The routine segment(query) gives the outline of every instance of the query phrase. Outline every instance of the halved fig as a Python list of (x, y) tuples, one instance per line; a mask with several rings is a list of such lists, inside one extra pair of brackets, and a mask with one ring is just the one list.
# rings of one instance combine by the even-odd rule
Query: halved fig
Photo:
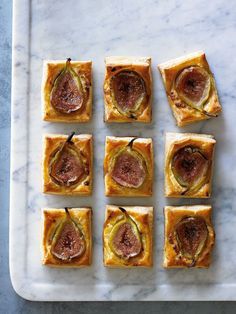
[(142, 243), (140, 233), (136, 224), (133, 219), (132, 219), (124, 208), (119, 207), (123, 214), (123, 219), (117, 222), (114, 226), (111, 232), (109, 241), (109, 245), (112, 251), (119, 257), (124, 259), (128, 259), (139, 255), (142, 249)]
[(146, 96), (146, 90), (145, 83), (142, 77), (138, 73), (131, 71), (124, 70), (114, 75), (111, 80), (111, 90), (113, 101), (119, 112), (127, 116), (134, 117), (136, 113), (140, 107)]
[(209, 162), (207, 159), (197, 147), (186, 146), (178, 150), (173, 157), (171, 164), (171, 168), (174, 175), (176, 179), (180, 185), (189, 189), (192, 188), (200, 188), (206, 179), (208, 174)]
[(81, 257), (85, 251), (86, 243), (83, 234), (78, 224), (70, 217), (69, 211), (66, 207), (66, 217), (61, 223), (58, 227), (54, 235), (52, 240), (51, 253), (56, 257), (61, 260), (66, 261), (70, 261), (71, 259)]
[(176, 238), (179, 248), (180, 253), (185, 257), (193, 261), (193, 262), (197, 260), (201, 253), (206, 243), (208, 236), (208, 229), (205, 220), (201, 217), (185, 217), (176, 225), (175, 230)]
[(128, 145), (117, 154), (114, 158), (113, 166), (112, 168), (111, 175), (114, 181), (121, 185), (125, 187), (134, 188), (139, 188), (143, 183), (146, 177), (146, 169), (145, 162), (141, 154), (132, 148), (133, 139), (130, 143), (132, 144)]
[(203, 106), (209, 97), (211, 86), (211, 79), (210, 75), (206, 70), (199, 66), (192, 66), (187, 68), (186, 68), (180, 72), (176, 79), (175, 84), (175, 88), (180, 98), (186, 103), (190, 106), (196, 109), (201, 110), (203, 109)]
[(49, 174), (54, 182), (61, 186), (70, 186), (78, 183), (83, 177), (85, 173), (85, 168), (79, 152), (74, 145), (70, 137), (54, 152), (49, 165)]
[(53, 107), (58, 111), (64, 114), (69, 114), (74, 112), (78, 110), (82, 107), (84, 99), (83, 88), (79, 75), (72, 68), (70, 63), (71, 59), (67, 59), (65, 68), (61, 72), (55, 80), (52, 88), (50, 100)]

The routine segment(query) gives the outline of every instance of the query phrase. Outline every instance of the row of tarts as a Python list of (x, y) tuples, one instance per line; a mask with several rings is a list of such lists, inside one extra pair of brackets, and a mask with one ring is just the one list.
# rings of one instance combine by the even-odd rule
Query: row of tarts
[[(221, 110), (214, 79), (204, 53), (198, 52), (159, 65), (169, 103), (179, 127), (193, 122), (216, 117)], [(106, 67), (104, 85), (104, 122), (151, 122), (152, 116), (151, 102), (152, 92), (151, 58), (120, 57), (109, 57), (105, 59)], [(210, 135), (187, 133), (166, 133), (165, 165), (165, 197), (204, 198), (210, 197), (215, 139)], [(72, 61), (68, 58), (67, 61), (45, 61), (42, 88), (43, 112), (43, 120), (55, 122), (87, 122), (91, 119), (92, 107), (92, 63), (88, 61)], [(122, 206), (107, 205), (103, 233), (104, 266), (127, 267), (138, 266), (151, 267), (153, 263), (153, 207), (139, 206)], [(90, 195), (92, 191), (93, 149), (92, 136), (87, 134), (72, 135), (46, 135), (44, 141), (43, 180), (43, 192), (50, 194), (73, 195)], [(166, 206), (164, 211), (165, 221), (164, 267), (209, 267), (211, 259), (211, 251), (214, 244), (214, 231), (211, 220), (211, 206)], [(154, 171), (152, 138), (124, 137), (107, 136), (105, 146), (104, 170), (105, 196), (147, 197), (152, 195)], [(51, 266), (66, 267), (90, 266), (92, 251), (92, 231), (91, 227), (92, 213), (91, 208), (43, 209), (43, 264)]]
[[(191, 123), (207, 119), (218, 116), (222, 109), (219, 100), (214, 77), (211, 71), (204, 52), (200, 51), (182, 57), (159, 64), (159, 68), (163, 81), (169, 103), (178, 126), (181, 127)], [(108, 123), (115, 122), (119, 123), (128, 122), (133, 122), (150, 123), (152, 119), (152, 92), (153, 88), (152, 83), (151, 58), (145, 57), (140, 58), (134, 57), (107, 57), (105, 60), (105, 77), (103, 86), (104, 96), (104, 121)], [(70, 58), (65, 61), (48, 60), (44, 62), (42, 89), (43, 117), (45, 121), (55, 122), (78, 123), (90, 121), (92, 116), (92, 61), (72, 61)]]

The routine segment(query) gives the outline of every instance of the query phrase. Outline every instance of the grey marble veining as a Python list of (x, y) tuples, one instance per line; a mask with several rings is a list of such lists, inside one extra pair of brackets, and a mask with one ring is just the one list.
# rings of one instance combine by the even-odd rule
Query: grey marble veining
[[(234, 103), (236, 82), (235, 74), (236, 66), (235, 54), (236, 50), (235, 28), (236, 24), (236, 6), (234, 1), (228, 1), (226, 6), (223, 0), (209, 1), (162, 1), (76, 1), (33, 1), (21, 0), (16, 2), (14, 11), (15, 25), (14, 30), (12, 140), (11, 211), (10, 264), (12, 281), (17, 292), (24, 297), (33, 300), (159, 300), (236, 299), (235, 250), (235, 231), (236, 216), (234, 212), (236, 169), (234, 165), (236, 139), (234, 135), (236, 111)], [(220, 97), (223, 107), (223, 113), (220, 117), (199, 123), (180, 129), (176, 126), (168, 104), (157, 67), (158, 63), (201, 49), (205, 51), (212, 70), (215, 76)], [(164, 135), (166, 131), (210, 133), (215, 135), (217, 142), (214, 171), (213, 196), (208, 200), (168, 200), (163, 197), (163, 169)], [(116, 124), (107, 125), (103, 124), (103, 98), (104, 58), (108, 55), (139, 55), (152, 57), (153, 87), (154, 91), (153, 108), (153, 122), (149, 125), (127, 124), (121, 126)], [(201, 204), (213, 204), (214, 212), (213, 218), (217, 237), (212, 266), (209, 270), (165, 270), (161, 267), (163, 243), (163, 205), (168, 204)], [(68, 133), (72, 130), (82, 133), (93, 133), (95, 141), (95, 164), (94, 191), (91, 197), (76, 197), (46, 196), (41, 193), (41, 174), (42, 134), (47, 133)], [(43, 59), (64, 59), (68, 57), (75, 59), (91, 59), (93, 63), (94, 90), (93, 118), (91, 123), (66, 125), (43, 122), (41, 118), (41, 93), (42, 63)], [(105, 269), (102, 264), (102, 228), (104, 217), (105, 203), (127, 205), (151, 205), (155, 206), (154, 255), (154, 267), (150, 269)], [(93, 264), (90, 268), (75, 270), (52, 269), (41, 266), (40, 238), (41, 234), (41, 207), (82, 206), (93, 206), (94, 239)], [(103, 171), (104, 144), (106, 135), (135, 135), (153, 138), (155, 154), (155, 176), (154, 195), (147, 199), (104, 198)]]

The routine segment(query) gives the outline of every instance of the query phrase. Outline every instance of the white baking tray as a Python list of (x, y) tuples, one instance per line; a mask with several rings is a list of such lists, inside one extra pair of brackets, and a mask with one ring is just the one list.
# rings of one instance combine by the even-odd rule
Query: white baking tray
[[(19, 0), (14, 2), (13, 27), (13, 65), (12, 110), (11, 182), (10, 229), (10, 269), (13, 286), (17, 293), (26, 299), (35, 300), (210, 300), (236, 300), (235, 243), (235, 227), (236, 223), (235, 204), (235, 180), (236, 176), (235, 157), (236, 132), (235, 125), (235, 92), (236, 84), (235, 33), (236, 5), (234, 1), (219, 0), (206, 3), (202, 0), (189, 2), (140, 0), (122, 1), (92, 1), (80, 0), (54, 1)], [(183, 129), (177, 128), (168, 105), (161, 80), (157, 68), (157, 63), (201, 49), (205, 51), (215, 76), (224, 112), (219, 118), (192, 125)], [(163, 197), (163, 167), (164, 135), (166, 131), (182, 132), (186, 131), (207, 133), (215, 135), (217, 143), (212, 199), (207, 200), (168, 200)], [(103, 121), (103, 97), (104, 57), (109, 55), (132, 55), (151, 56), (154, 82), (153, 123), (148, 125), (128, 124), (115, 124), (105, 125)], [(64, 59), (68, 57), (84, 60), (91, 59), (93, 63), (94, 88), (93, 118), (91, 123), (69, 125), (43, 122), (41, 118), (41, 106), (40, 91), (43, 59)], [(94, 190), (92, 197), (68, 197), (43, 195), (41, 191), (41, 171), (42, 139), (43, 133), (70, 133), (71, 131), (94, 134), (95, 143)], [(164, 270), (162, 266), (163, 232), (163, 207), (167, 204), (201, 204), (213, 204), (214, 211), (213, 216), (216, 233), (216, 245), (214, 250), (212, 267), (207, 270), (194, 269), (184, 270)], [(102, 262), (102, 229), (104, 217), (105, 205), (110, 203), (125, 205), (146, 205), (155, 207), (154, 256), (154, 267), (150, 269), (104, 269)], [(91, 267), (77, 270), (53, 269), (42, 266), (40, 249), (41, 237), (41, 208), (45, 207), (93, 206), (93, 235), (94, 239), (93, 262)], [(102, 169), (105, 135), (115, 135), (120, 136), (133, 135), (153, 138), (155, 153), (155, 181), (153, 197), (144, 199), (105, 198), (104, 193)]]

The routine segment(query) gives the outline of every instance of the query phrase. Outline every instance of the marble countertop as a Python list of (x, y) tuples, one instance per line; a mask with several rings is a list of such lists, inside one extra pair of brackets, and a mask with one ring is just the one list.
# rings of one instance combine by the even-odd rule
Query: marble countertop
[[(10, 97), (11, 39), (11, 2), (3, 0), (0, 7), (0, 35), (2, 39), (0, 42), (0, 51), (2, 52), (0, 62), (0, 80), (2, 88), (0, 92), (0, 100), (1, 104), (0, 109), (0, 167), (1, 174), (0, 187), (2, 207), (2, 218), (0, 222), (0, 279), (1, 283), (0, 288), (0, 313), (14, 313), (18, 312), (29, 313), (37, 313), (43, 311), (47, 313), (57, 312), (70, 313), (79, 308), (77, 303), (33, 303), (25, 301), (15, 294), (10, 284), (8, 266), (8, 218), (9, 196), (9, 147), (10, 125)], [(207, 311), (211, 309), (214, 313), (222, 313), (222, 311), (229, 313), (234, 313), (236, 308), (232, 303), (228, 304), (223, 302), (219, 304), (207, 302), (201, 303), (194, 303), (190, 302), (184, 303), (180, 302), (168, 303), (164, 302), (162, 303), (157, 302), (153, 303), (145, 303), (139, 304), (135, 303), (129, 304), (130, 313), (143, 313), (148, 310), (148, 313), (152, 313), (165, 310), (166, 313), (180, 313), (191, 309), (191, 313), (198, 313), (202, 310)], [(231, 6), (232, 1), (226, 6), (219, 5), (220, 1), (216, 1), (217, 3), (215, 11), (213, 9), (212, 16), (217, 16), (213, 20), (214, 24), (219, 19), (225, 18), (225, 22), (222, 22), (217, 26), (219, 30), (226, 30), (230, 40), (230, 32), (234, 33), (232, 27), (235, 31), (235, 18), (227, 20), (227, 16), (232, 14), (233, 5)], [(80, 313), (91, 313), (96, 309), (97, 312), (104, 312), (105, 308), (109, 308), (109, 313), (121, 312), (125, 310), (125, 303), (105, 303), (80, 303)], [(231, 197), (234, 193), (233, 186), (225, 196), (225, 201), (230, 202)], [(232, 91), (227, 91), (222, 95), (227, 99), (233, 96)], [(233, 42), (230, 50), (226, 54), (226, 58), (230, 57), (235, 46)], [(235, 86), (235, 78), (234, 81), (229, 83), (231, 87)], [(216, 69), (223, 65), (215, 64)], [(176, 2), (176, 9), (180, 6)], [(232, 109), (232, 116), (234, 112)]]

